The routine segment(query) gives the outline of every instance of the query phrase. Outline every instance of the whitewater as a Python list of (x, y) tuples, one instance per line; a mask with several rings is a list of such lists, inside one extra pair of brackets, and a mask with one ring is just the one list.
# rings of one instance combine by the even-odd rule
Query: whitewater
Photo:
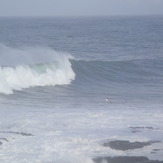
[[(142, 163), (163, 163), (163, 87), (162, 83), (163, 79), (163, 59), (162, 55), (163, 49), (163, 32), (162, 30), (163, 18), (158, 16), (154, 17), (112, 17), (90, 18), (0, 18), (0, 162), (7, 163), (120, 163), (124, 162), (129, 163), (137, 162)], [(108, 97), (110, 101), (106, 100)]]
[[(71, 57), (70, 55), (62, 54), (58, 54), (54, 50), (46, 48), (22, 49), (15, 49), (9, 48), (3, 45), (2, 44), (0, 49), (1, 51), (2, 60), (5, 60), (6, 63), (2, 63), (1, 65), (13, 65), (13, 67), (9, 66), (1, 66), (0, 69), (0, 75), (1, 79), (0, 86), (0, 92), (2, 93), (9, 94), (13, 93), (13, 90), (20, 90), (23, 88), (27, 88), (37, 86), (46, 86), (51, 85), (53, 86), (58, 85), (69, 84), (75, 77), (75, 75), (72, 70), (71, 67), (69, 60)], [(41, 57), (42, 54), (46, 55), (47, 62), (43, 57)], [(19, 59), (23, 56), (27, 56), (20, 62)], [(31, 63), (38, 57), (42, 59), (37, 59), (37, 62), (33, 63)], [(31, 60), (32, 62), (27, 63), (26, 59), (27, 60)], [(14, 57), (11, 60), (10, 56)], [(16, 63), (18, 60), (20, 63)], [(50, 59), (54, 59), (55, 60), (50, 60)], [(49, 61), (48, 60), (47, 58), (49, 58)], [(16, 56), (13, 55), (15, 54)], [(35, 56), (38, 55), (40, 56)], [(9, 62), (8, 60), (9, 57)]]

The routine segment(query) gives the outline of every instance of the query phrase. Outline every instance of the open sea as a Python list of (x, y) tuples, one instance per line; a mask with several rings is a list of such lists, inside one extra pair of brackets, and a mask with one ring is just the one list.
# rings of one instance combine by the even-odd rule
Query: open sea
[(163, 16), (115, 16), (111, 17), (104, 17), (40, 18), (0, 18), (0, 163), (143, 163), (163, 163)]

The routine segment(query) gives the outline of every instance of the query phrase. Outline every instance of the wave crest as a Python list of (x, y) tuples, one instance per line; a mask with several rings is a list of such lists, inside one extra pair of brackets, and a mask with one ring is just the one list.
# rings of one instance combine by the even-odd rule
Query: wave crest
[[(12, 52), (12, 48), (3, 47), (3, 52), (8, 53), (7, 55), (16, 54), (17, 58), (19, 54), (21, 56), (18, 57), (23, 57), (24, 53), (25, 54), (29, 55), (25, 57), (32, 59), (32, 64), (23, 63), (22, 58), (20, 59), (22, 63), (18, 63), (18, 65), (14, 66), (1, 66), (0, 69), (0, 93), (8, 94), (12, 94), (14, 89), (15, 90), (21, 90), (24, 88), (26, 88), (38, 86), (50, 86), (61, 85), (70, 84), (72, 80), (76, 79), (75, 78), (75, 74), (71, 68), (71, 64), (69, 60), (73, 57), (67, 53), (63, 53), (54, 51), (53, 49), (47, 48), (36, 48), (28, 49), (30, 48), (24, 49), (13, 49), (13, 51)], [(43, 62), (45, 63), (36, 63), (39, 61)], [(20, 54), (15, 53), (17, 50)], [(4, 54), (0, 53), (2, 57), (3, 55)], [(5, 48), (8, 51), (4, 51)], [(41, 54), (36, 56), (35, 54)], [(41, 55), (41, 59), (40, 61), (40, 57)], [(14, 58), (14, 56), (11, 57)], [(42, 49), (43, 51), (40, 50)]]

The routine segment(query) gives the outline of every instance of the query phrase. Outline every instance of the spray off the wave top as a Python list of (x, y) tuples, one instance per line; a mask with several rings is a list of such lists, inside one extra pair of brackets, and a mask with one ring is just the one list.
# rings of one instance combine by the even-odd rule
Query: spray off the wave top
[(0, 69), (0, 75), (1, 79), (0, 84), (0, 92), (8, 94), (13, 93), (13, 90), (20, 90), (23, 88), (27, 88), (37, 86), (52, 86), (59, 85), (70, 84), (73, 79), (74, 81), (75, 75), (71, 67), (71, 64), (69, 60), (73, 58), (69, 55), (69, 54), (57, 52), (52, 49), (46, 47), (42, 48), (39, 47), (35, 48), (27, 48), (17, 49), (6, 47), (8, 46), (1, 45), (0, 48), (1, 55), (2, 57), (2, 61)]

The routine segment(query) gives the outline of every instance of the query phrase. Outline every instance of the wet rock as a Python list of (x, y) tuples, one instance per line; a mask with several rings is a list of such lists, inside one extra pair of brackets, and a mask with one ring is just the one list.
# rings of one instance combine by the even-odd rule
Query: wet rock
[(112, 148), (113, 149), (120, 150), (124, 151), (134, 149), (143, 148), (145, 146), (151, 145), (151, 144), (159, 142), (160, 141), (153, 141), (143, 142), (139, 142), (137, 141), (133, 142), (122, 140), (115, 140), (113, 141), (105, 142), (103, 145), (103, 146)]
[(30, 133), (21, 132), (7, 131), (0, 131), (0, 133), (4, 133), (15, 134), (25, 136), (34, 136)]
[(139, 156), (120, 156), (118, 157), (103, 157), (95, 158), (94, 161), (96, 163), (163, 163), (163, 161), (154, 160), (150, 160), (146, 157), (142, 156), (137, 157)]

